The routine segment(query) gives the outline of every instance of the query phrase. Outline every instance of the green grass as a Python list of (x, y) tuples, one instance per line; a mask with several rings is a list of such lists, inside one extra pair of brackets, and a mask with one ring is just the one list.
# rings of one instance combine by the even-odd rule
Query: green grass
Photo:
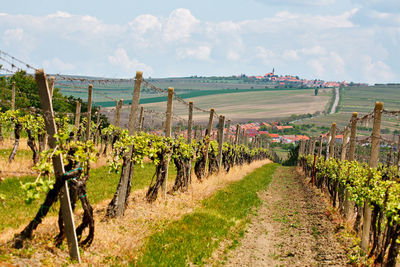
[[(34, 217), (40, 206), (45, 196), (44, 193), (41, 199), (34, 201), (31, 205), (26, 205), (24, 201), (24, 194), (20, 189), (20, 182), (24, 183), (34, 181), (36, 177), (30, 176), (25, 176), (23, 177), (13, 177), (5, 179), (4, 181), (0, 183), (0, 194), (4, 194), (6, 199), (2, 205), (0, 202), (0, 232), (8, 228), (16, 228), (23, 224), (27, 223)], [(113, 198), (120, 176), (119, 174), (112, 173), (108, 173), (108, 166), (104, 166), (93, 170), (92, 168), (90, 178), (87, 183), (87, 192), (88, 198), (91, 204), (99, 203), (104, 200)], [(132, 182), (132, 190), (146, 188), (150, 183), (152, 177), (155, 171), (155, 166), (151, 163), (146, 163), (143, 168), (136, 165)], [(170, 163), (169, 175), (168, 179), (171, 180), (175, 179), (176, 171), (174, 165)], [(58, 204), (50, 208), (50, 215), (56, 215), (58, 210)], [(80, 208), (80, 202), (77, 207)]]
[[(380, 101), (384, 103), (384, 108), (388, 110), (399, 110), (400, 104), (400, 99), (398, 96), (400, 92), (400, 85), (392, 86), (380, 86), (364, 86), (346, 87), (341, 93), (341, 99), (339, 103), (339, 112), (334, 114), (323, 116), (315, 117), (298, 121), (296, 124), (314, 124), (317, 126), (329, 126), (334, 122), (336, 122), (338, 127), (342, 128), (349, 123), (351, 117), (353, 112), (358, 112), (358, 116), (361, 117), (366, 114), (372, 112), (376, 101)], [(382, 119), (382, 129), (389, 129), (390, 131), (399, 130), (400, 124), (397, 118), (384, 115)], [(309, 133), (313, 135), (318, 135), (319, 133), (313, 133)], [(372, 128), (372, 121), (368, 126)], [(363, 134), (370, 134), (366, 132)]]
[(256, 193), (261, 190), (266, 189), (271, 181), (273, 174), (279, 164), (267, 164), (256, 170), (239, 181), (231, 184), (204, 201), (202, 207), (190, 214), (185, 215), (182, 219), (172, 222), (161, 231), (154, 234), (147, 240), (142, 254), (137, 262), (133, 262), (132, 265), (145, 266), (186, 266), (192, 263), (198, 265), (203, 265), (224, 238), (229, 237), (232, 231), (243, 233), (244, 221), (247, 221), (247, 216), (254, 211), (262, 202)]
[[(18, 149), (16, 154), (15, 158), (32, 158), (32, 151), (30, 150), (24, 150)], [(3, 159), (8, 159), (8, 158), (12, 151), (12, 148), (8, 148), (10, 149), (0, 149), (0, 158)]]

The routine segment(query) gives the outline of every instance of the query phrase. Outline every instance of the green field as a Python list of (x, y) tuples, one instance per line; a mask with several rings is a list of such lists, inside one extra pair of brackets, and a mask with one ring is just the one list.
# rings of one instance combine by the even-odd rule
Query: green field
[[(241, 122), (270, 120), (287, 118), (294, 114), (304, 114), (309, 113), (322, 112), (327, 109), (331, 94), (331, 89), (322, 90), (318, 96), (314, 96), (314, 89), (302, 89), (300, 90), (280, 90), (266, 91), (246, 92), (223, 94), (201, 96), (187, 99), (187, 101), (193, 101), (194, 105), (208, 110), (212, 107), (216, 109), (217, 114), (224, 115), (234, 123)], [(183, 118), (187, 118), (187, 106), (174, 101), (174, 114)], [(165, 112), (166, 108), (166, 102), (153, 103), (144, 105), (145, 109), (155, 110), (159, 112)], [(195, 110), (194, 115), (195, 124), (199, 123), (203, 124), (208, 120), (209, 114)], [(129, 108), (125, 107), (121, 116), (122, 125), (127, 122), (129, 110)], [(113, 114), (110, 112), (111, 119)]]
[[(334, 121), (341, 128), (348, 124), (353, 112), (358, 112), (358, 116), (361, 117), (366, 114), (372, 112), (376, 101), (384, 102), (384, 109), (391, 110), (400, 110), (400, 85), (394, 86), (381, 86), (374, 86), (346, 87), (342, 93), (342, 97), (339, 103), (339, 111), (334, 114), (304, 119), (296, 122), (296, 124), (315, 124), (315, 126), (330, 126)], [(397, 118), (384, 115), (382, 119), (382, 129), (388, 129), (392, 132), (395, 130), (400, 130), (400, 124)], [(360, 125), (368, 128), (372, 127), (372, 122), (366, 125)]]

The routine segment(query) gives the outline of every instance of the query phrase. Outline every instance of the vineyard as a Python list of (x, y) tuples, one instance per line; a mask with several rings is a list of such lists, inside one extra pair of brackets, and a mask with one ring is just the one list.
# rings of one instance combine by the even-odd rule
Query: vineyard
[[(226, 118), (214, 109), (187, 101), (171, 87), (166, 90), (143, 78), (143, 73), (138, 71), (134, 79), (98, 79), (80, 78), (57, 74), (51, 76), (3, 52), (0, 59), (6, 62), (13, 62), (10, 69), (0, 66), (10, 74), (0, 78), (0, 163), (0, 198), (2, 211), (0, 262), (22, 265), (55, 265), (80, 263), (106, 265), (130, 264), (144, 266), (152, 265), (183, 266), (190, 264), (206, 265), (224, 245), (233, 248), (238, 244), (225, 245), (223, 241), (230, 238), (234, 244), (243, 235), (250, 216), (261, 204), (260, 191), (265, 190), (274, 178), (286, 195), (291, 195), (285, 174), (296, 177), (294, 166), (290, 171), (270, 162), (281, 162), (273, 150), (269, 148), (269, 140), (264, 134), (250, 138), (238, 123), (231, 132), (233, 118)], [(400, 111), (383, 109), (383, 103), (377, 102), (374, 111), (359, 117), (355, 112), (346, 126), (341, 131), (334, 122), (330, 131), (308, 141), (303, 141), (290, 152), (289, 158), (294, 158), (307, 180), (307, 187), (316, 188), (328, 197), (332, 206), (346, 221), (345, 225), (355, 241), (350, 249), (350, 259), (346, 262), (342, 253), (332, 259), (359, 265), (395, 266), (399, 251), (400, 213), (399, 139), (388, 139), (381, 135), (381, 125), (384, 119), (397, 121)], [(130, 95), (128, 125), (121, 125), (123, 100), (115, 101), (117, 105), (104, 116), (100, 107), (94, 105), (94, 98), (113, 100), (101, 90), (106, 87), (124, 88), (124, 94)], [(143, 90), (167, 99), (166, 105), (152, 110), (140, 105)], [(63, 96), (58, 88), (68, 89), (88, 95), (85, 99)], [(195, 121), (202, 116), (208, 116), (207, 126)], [(177, 115), (175, 109), (186, 110), (187, 116)], [(28, 70), (14, 69), (16, 61)], [(300, 228), (294, 220), (288, 228)], [(308, 214), (317, 221), (325, 219)], [(318, 235), (316, 228), (312, 226), (313, 235)], [(356, 133), (363, 126), (362, 135)], [(32, 76), (26, 71), (35, 71)], [(291, 251), (288, 257), (295, 257)]]
[[(361, 252), (366, 254), (369, 264), (389, 266), (395, 266), (399, 250), (400, 214), (399, 145), (400, 140), (387, 140), (380, 135), (382, 118), (389, 118), (398, 117), (400, 111), (392, 111), (383, 109), (383, 103), (377, 101), (374, 111), (359, 118), (357, 113), (353, 113), (350, 122), (343, 130), (339, 130), (333, 122), (330, 132), (323, 134), (317, 139), (312, 139), (306, 143), (302, 142), (299, 149), (299, 163), (306, 175), (311, 178), (310, 182), (317, 187), (327, 192), (330, 197), (332, 205), (347, 219), (355, 233), (361, 238)], [(357, 136), (357, 125), (362, 124), (368, 125), (371, 120), (373, 124), (372, 131), (369, 136)], [(337, 135), (344, 135), (340, 146), (336, 144)]]
[[(18, 71), (9, 78), (4, 78), (5, 87), (11, 91), (11, 99), (4, 98), (1, 103), (5, 109), (0, 115), (0, 141), (8, 154), (5, 168), (1, 168), (2, 178), (30, 174), (36, 174), (36, 179), (20, 183), (20, 189), (23, 193), (25, 206), (41, 201), (40, 205), (28, 224), (7, 243), (10, 249), (25, 249), (27, 241), (30, 245), (36, 231), (50, 211), (58, 214), (58, 233), (54, 238), (54, 246), (60, 248), (66, 238), (70, 260), (81, 262), (81, 248), (86, 249), (91, 246), (96, 235), (93, 203), (89, 194), (88, 182), (91, 178), (97, 160), (101, 161), (108, 166), (109, 175), (114, 174), (120, 176), (113, 195), (104, 211), (102, 220), (107, 221), (124, 217), (127, 207), (134, 204), (130, 203), (134, 173), (140, 172), (140, 168), (153, 169), (149, 187), (142, 196), (149, 204), (156, 203), (160, 197), (166, 201), (170, 198), (186, 192), (193, 186), (195, 176), (198, 183), (206, 183), (212, 177), (237, 172), (237, 166), (253, 166), (257, 162), (265, 163), (277, 156), (268, 149), (266, 139), (256, 138), (250, 143), (238, 124), (235, 133), (230, 133), (230, 120), (225, 124), (225, 117), (216, 113), (214, 109), (206, 110), (184, 100), (175, 94), (173, 87), (166, 91), (151, 84), (142, 78), (142, 72), (137, 72), (135, 79), (122, 81), (126, 83), (132, 82), (133, 89), (130, 115), (127, 129), (121, 129), (120, 124), (122, 101), (118, 101), (114, 113), (114, 121), (111, 125), (92, 105), (93, 97), (97, 92), (91, 83), (99, 84), (109, 82), (101, 80), (78, 80), (80, 85), (87, 83), (87, 104), (78, 99), (75, 103), (75, 112), (55, 112), (54, 100), (61, 97), (55, 87), (59, 83), (73, 78), (65, 76), (48, 77), (43, 70), (35, 69), (34, 79), (40, 102), (39, 107), (26, 108), (16, 102), (16, 93), (21, 84), (12, 77), (26, 73)], [(139, 109), (140, 92), (143, 84), (169, 96), (165, 113), (145, 110), (164, 120), (162, 129), (144, 130), (144, 108)], [(15, 170), (10, 170), (21, 143), (25, 138), (30, 152), (24, 152), (32, 158), (24, 160), (25, 166)], [(193, 127), (193, 110), (209, 113), (209, 121), (205, 130)], [(173, 114), (173, 100), (188, 107), (188, 119), (184, 119)], [(14, 198), (5, 192), (0, 192), (0, 197), (6, 210)], [(78, 216), (80, 223), (75, 227), (74, 211), (78, 205), (84, 210), (82, 216)], [(185, 123), (185, 129), (175, 128), (172, 132), (174, 120)], [(213, 131), (214, 118), (218, 119), (218, 132)], [(167, 185), (171, 170), (174, 175), (171, 186)], [(12, 139), (12, 147), (5, 147), (9, 144)], [(86, 112), (80, 110), (84, 104)]]

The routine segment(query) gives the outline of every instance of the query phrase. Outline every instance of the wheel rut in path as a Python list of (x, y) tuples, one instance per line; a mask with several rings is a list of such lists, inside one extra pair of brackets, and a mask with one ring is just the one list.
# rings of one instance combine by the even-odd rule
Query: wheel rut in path
[(278, 167), (268, 190), (258, 193), (263, 202), (256, 215), (252, 219), (238, 247), (229, 252), (226, 266), (346, 266), (348, 259), (344, 248), (339, 242), (337, 236), (337, 228), (328, 217), (329, 213), (326, 207), (326, 203), (321, 195), (304, 181), (297, 173), (294, 167)]

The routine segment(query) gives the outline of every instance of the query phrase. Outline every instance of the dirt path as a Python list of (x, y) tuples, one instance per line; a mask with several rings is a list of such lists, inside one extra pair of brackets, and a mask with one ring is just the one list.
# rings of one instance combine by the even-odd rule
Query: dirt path
[(336, 236), (337, 229), (328, 217), (329, 213), (324, 200), (316, 191), (297, 178), (298, 176), (293, 167), (279, 167), (268, 190), (260, 193), (263, 203), (259, 210), (258, 215), (254, 217), (238, 247), (229, 253), (226, 265), (233, 266), (346, 266), (347, 258), (344, 249), (339, 243)]
[(337, 111), (336, 110), (339, 103), (340, 98), (339, 91), (339, 90), (336, 86), (335, 91), (335, 100), (330, 112), (329, 113), (329, 114), (333, 114)]

